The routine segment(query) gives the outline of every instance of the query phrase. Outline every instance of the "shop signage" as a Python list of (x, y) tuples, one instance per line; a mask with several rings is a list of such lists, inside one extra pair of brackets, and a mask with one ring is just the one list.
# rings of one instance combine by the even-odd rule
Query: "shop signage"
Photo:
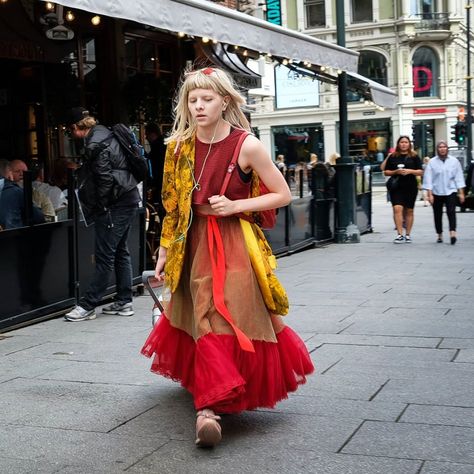
[(413, 76), (414, 92), (421, 92), (430, 90), (433, 84), (433, 76), (432, 71), (428, 68), (424, 66), (413, 66)]
[(446, 113), (447, 110), (446, 107), (440, 107), (436, 108), (426, 108), (422, 109), (418, 108), (414, 108), (414, 114), (439, 114)]
[(271, 23), (282, 26), (281, 11), (281, 4), (280, 0), (266, 0), (266, 20)]
[(42, 49), (31, 41), (0, 40), (0, 58), (15, 59), (19, 60), (34, 61), (42, 61), (44, 58), (44, 53)]
[(276, 109), (307, 107), (311, 106), (315, 107), (319, 107), (319, 81), (299, 73), (282, 65), (275, 66), (275, 89)]
[(377, 113), (374, 111), (364, 111), (362, 115), (367, 116), (371, 115), (375, 115)]

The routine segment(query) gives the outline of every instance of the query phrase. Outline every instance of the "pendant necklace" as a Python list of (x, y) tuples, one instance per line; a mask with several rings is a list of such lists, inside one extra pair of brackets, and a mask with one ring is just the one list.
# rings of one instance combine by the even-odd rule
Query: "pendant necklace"
[[(217, 130), (219, 123), (219, 121), (218, 121), (214, 130), (214, 131), (213, 135), (209, 144), (209, 147), (206, 154), (202, 165), (201, 170), (197, 178), (197, 180), (193, 171), (192, 173), (192, 177), (194, 185), (193, 187), (196, 191), (200, 191), (201, 190), (201, 186), (200, 181), (202, 177), (206, 164), (212, 148), (213, 143), (215, 139)], [(188, 158), (186, 157), (188, 161), (188, 165), (189, 165), (191, 169), (191, 165)]]

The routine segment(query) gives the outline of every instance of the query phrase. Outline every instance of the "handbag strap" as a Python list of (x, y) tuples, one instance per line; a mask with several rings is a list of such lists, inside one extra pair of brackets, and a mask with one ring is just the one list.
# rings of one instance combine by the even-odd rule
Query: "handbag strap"
[(227, 169), (226, 175), (225, 175), (223, 183), (221, 187), (219, 195), (224, 195), (228, 186), (232, 173), (236, 165), (240, 152), (243, 142), (249, 133), (245, 131), (240, 136), (238, 140), (231, 160)]

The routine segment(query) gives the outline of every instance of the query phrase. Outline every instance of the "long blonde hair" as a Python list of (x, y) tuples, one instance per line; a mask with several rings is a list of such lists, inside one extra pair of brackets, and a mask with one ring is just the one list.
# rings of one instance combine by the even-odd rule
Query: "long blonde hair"
[(192, 137), (196, 130), (196, 125), (189, 110), (188, 103), (188, 98), (189, 92), (195, 89), (210, 89), (217, 93), (223, 97), (228, 97), (229, 101), (227, 106), (223, 113), (223, 117), (232, 127), (245, 130), (250, 131), (250, 125), (242, 110), (246, 103), (244, 97), (240, 94), (231, 78), (222, 70), (214, 67), (213, 67), (209, 67), (196, 70), (186, 70), (182, 77), (180, 86), (175, 99), (174, 114), (175, 116), (173, 126), (168, 137), (165, 139), (165, 143), (176, 141), (185, 140)]

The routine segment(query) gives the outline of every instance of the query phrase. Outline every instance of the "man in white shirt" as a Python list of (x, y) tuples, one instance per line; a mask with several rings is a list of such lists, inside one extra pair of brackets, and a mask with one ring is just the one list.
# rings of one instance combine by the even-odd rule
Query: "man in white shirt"
[(446, 205), (446, 213), (448, 217), (450, 234), (450, 242), (452, 246), (457, 242), (456, 229), (456, 209), (457, 195), (461, 204), (464, 202), (464, 194), (465, 180), (460, 162), (455, 158), (448, 154), (448, 149), (447, 142), (443, 140), (437, 143), (437, 154), (429, 162), (424, 172), (423, 184), (423, 188), (427, 190), (429, 201), (433, 207), (435, 228), (438, 235), (437, 242), (443, 243), (442, 226), (442, 222), (443, 206)]
[(53, 206), (56, 213), (60, 210), (67, 206), (68, 202), (66, 197), (63, 191), (57, 186), (53, 186), (48, 183), (44, 181), (44, 171), (41, 165), (38, 169), (37, 175), (35, 179), (32, 184), (33, 188), (46, 195), (51, 201)]

